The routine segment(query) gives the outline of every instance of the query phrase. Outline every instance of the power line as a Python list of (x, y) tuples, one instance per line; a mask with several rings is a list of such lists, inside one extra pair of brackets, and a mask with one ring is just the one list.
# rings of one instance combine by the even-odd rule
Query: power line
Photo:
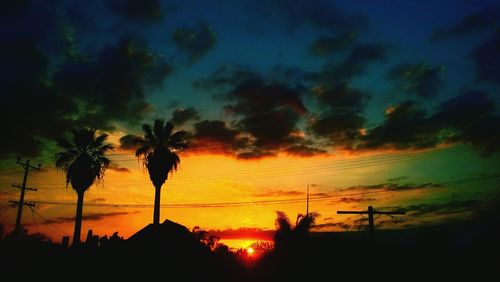
[[(256, 205), (270, 205), (279, 204), (302, 203), (307, 200), (303, 198), (293, 198), (289, 199), (260, 200), (256, 201), (228, 202), (203, 203), (163, 204), (160, 207), (167, 208), (210, 208), (233, 207)], [(339, 194), (335, 195), (313, 196), (309, 198), (309, 201), (321, 201), (338, 198), (357, 196), (373, 195), (388, 194), (421, 190), (428, 190), (430, 187), (416, 187), (412, 188), (397, 190), (369, 191)], [(85, 206), (98, 207), (110, 207), (121, 208), (125, 207), (134, 208), (150, 208), (154, 206), (153, 204), (142, 204), (98, 203), (85, 203)], [(436, 183), (437, 184), (445, 186), (459, 185), (468, 182), (485, 181), (494, 178), (500, 178), (500, 174), (496, 174), (477, 178), (463, 179), (461, 180)], [(40, 204), (51, 205), (59, 205), (74, 206), (75, 203), (51, 201), (36, 201)]]
[[(390, 157), (365, 159), (354, 161), (349, 160), (340, 162), (308, 165), (296, 166), (288, 169), (270, 168), (268, 172), (245, 172), (229, 174), (220, 174), (202, 175), (190, 177), (177, 177), (175, 182), (188, 183), (195, 183), (200, 184), (205, 183), (209, 183), (222, 178), (228, 178), (232, 180), (244, 179), (245, 180), (259, 180), (264, 178), (284, 176), (315, 175), (330, 173), (337, 171), (364, 168), (375, 166), (382, 166), (406, 162), (453, 155), (467, 152), (460, 148), (452, 148), (436, 150), (422, 153), (420, 155), (410, 154), (398, 155)], [(121, 187), (124, 185), (138, 185), (146, 183), (147, 179), (134, 179), (136, 180), (114, 181), (106, 181), (103, 186), (112, 188), (117, 187)], [(46, 185), (40, 187), (57, 187), (54, 185)]]
[(55, 225), (50, 221), (40, 214), (34, 210), (32, 210), (34, 213), (46, 221), (44, 222), (47, 223), (54, 227), (54, 228), (60, 232), (65, 235), (69, 235), (67, 233)]

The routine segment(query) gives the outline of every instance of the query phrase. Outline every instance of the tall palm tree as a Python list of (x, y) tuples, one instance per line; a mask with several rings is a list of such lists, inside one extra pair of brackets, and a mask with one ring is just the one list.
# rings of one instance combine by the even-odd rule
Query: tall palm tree
[(155, 197), (153, 219), (153, 224), (158, 225), (160, 221), (160, 198), (162, 186), (168, 178), (168, 174), (176, 171), (180, 162), (180, 158), (175, 152), (187, 148), (186, 137), (186, 132), (183, 130), (173, 131), (174, 127), (173, 123), (164, 121), (160, 119), (156, 119), (152, 128), (147, 124), (143, 124), (144, 137), (139, 137), (136, 141), (140, 147), (136, 150), (136, 157), (142, 159), (144, 165), (147, 169), (151, 180), (155, 188)]
[(102, 134), (96, 137), (96, 130), (92, 129), (83, 129), (72, 131), (73, 135), (71, 140), (65, 139), (61, 139), (57, 140), (57, 144), (63, 151), (55, 154), (57, 168), (63, 170), (66, 174), (66, 185), (70, 184), (76, 192), (78, 196), (75, 220), (74, 234), (73, 239), (73, 245), (78, 245), (80, 241), (82, 215), (84, 194), (94, 182), (103, 178), (105, 170), (109, 166), (110, 161), (106, 156), (106, 152), (113, 149), (113, 145), (105, 143), (108, 136), (107, 134)]

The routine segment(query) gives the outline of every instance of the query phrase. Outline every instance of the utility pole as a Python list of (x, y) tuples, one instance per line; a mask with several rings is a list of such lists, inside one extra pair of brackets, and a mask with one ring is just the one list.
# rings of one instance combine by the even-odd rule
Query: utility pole
[(373, 236), (374, 234), (374, 222), (376, 218), (374, 220), (374, 215), (403, 215), (407, 213), (403, 211), (378, 211), (374, 210), (373, 206), (368, 206), (368, 210), (366, 211), (337, 211), (337, 214), (357, 214), (362, 215), (362, 216), (366, 214), (368, 215), (369, 227), (370, 235)]
[(24, 202), (25, 190), (37, 191), (37, 189), (33, 188), (26, 187), (28, 175), (30, 169), (34, 169), (39, 170), (42, 164), (38, 164), (38, 168), (30, 165), (30, 160), (26, 160), (26, 163), (21, 163), (19, 157), (16, 163), (24, 167), (24, 175), (22, 185), (12, 185), (12, 187), (20, 188), (21, 190), (20, 197), (19, 201), (10, 201), (13, 205), (18, 207), (18, 210), (16, 220), (16, 224), (14, 234), (19, 235), (21, 230), (21, 222), (23, 205), (34, 207), (36, 203), (30, 202)]

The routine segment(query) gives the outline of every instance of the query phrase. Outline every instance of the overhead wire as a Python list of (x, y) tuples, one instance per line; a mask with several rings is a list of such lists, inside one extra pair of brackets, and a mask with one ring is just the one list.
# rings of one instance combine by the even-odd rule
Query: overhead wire
[[(216, 180), (222, 179), (239, 180), (237, 179), (249, 180), (259, 180), (263, 178), (286, 176), (295, 176), (312, 174), (316, 175), (338, 171), (352, 169), (366, 168), (373, 166), (382, 166), (404, 162), (408, 162), (430, 158), (449, 156), (466, 152), (466, 151), (460, 148), (452, 148), (436, 150), (422, 153), (418, 155), (413, 153), (413, 154), (398, 155), (390, 157), (373, 158), (351, 161), (353, 160), (340, 161), (332, 163), (325, 163), (317, 165), (304, 165), (294, 166), (290, 168), (267, 168), (271, 171), (265, 172), (254, 172), (250, 171), (237, 173), (225, 174), (205, 174), (188, 177), (177, 177), (174, 181), (182, 183), (210, 183)], [(148, 180), (142, 179), (128, 179), (130, 180), (118, 181), (109, 180), (104, 182), (104, 187), (113, 187), (126, 185), (143, 184)], [(40, 185), (39, 188), (55, 187), (55, 185)]]

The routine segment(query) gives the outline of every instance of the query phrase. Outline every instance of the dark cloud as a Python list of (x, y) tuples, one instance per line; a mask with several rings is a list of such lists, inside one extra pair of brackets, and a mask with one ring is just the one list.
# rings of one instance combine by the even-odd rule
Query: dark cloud
[(276, 153), (272, 151), (266, 151), (258, 149), (254, 149), (250, 151), (246, 151), (238, 153), (237, 153), (236, 157), (239, 159), (249, 160), (253, 160), (260, 159), (268, 157), (275, 157), (276, 155)]
[(140, 136), (131, 134), (126, 134), (128, 135), (123, 136), (119, 139), (120, 147), (120, 149), (126, 150), (130, 150), (134, 151), (139, 148), (137, 141), (138, 139), (139, 141)]
[(337, 53), (338, 52), (343, 51), (351, 47), (354, 43), (356, 39), (357, 34), (353, 32), (343, 34), (336, 36), (320, 37), (314, 41), (310, 47), (310, 54), (317, 56), (324, 56)]
[(148, 22), (154, 22), (159, 21), (162, 17), (162, 13), (161, 4), (160, 0), (106, 0), (106, 4), (112, 12), (123, 18), (127, 20), (133, 21)]
[(59, 93), (73, 97), (81, 102), (82, 111), (79, 117), (80, 124), (91, 127), (110, 130), (114, 127), (111, 121), (123, 121), (135, 125), (148, 113), (152, 110), (152, 106), (145, 100), (145, 93), (147, 89), (161, 86), (165, 78), (171, 71), (170, 65), (165, 62), (162, 57), (150, 51), (144, 42), (123, 37), (116, 46), (109, 46), (102, 49), (96, 60), (74, 62), (64, 65), (54, 76), (54, 85)]
[(497, 29), (496, 33), (494, 34), (492, 38), (478, 46), (471, 52), (470, 56), (473, 60), (475, 64), (476, 68), (476, 72), (477, 78), (494, 83), (500, 86), (500, 29)]
[(402, 63), (389, 70), (388, 75), (389, 79), (397, 82), (399, 88), (401, 88), (405, 93), (414, 94), (422, 98), (430, 98), (437, 95), (440, 87), (443, 83), (439, 76), (439, 75), (445, 68), (440, 66), (436, 67), (432, 67), (426, 63), (414, 64)]
[(290, 26), (304, 25), (306, 24), (311, 26), (329, 31), (336, 31), (357, 30), (364, 28), (368, 25), (368, 20), (366, 16), (349, 14), (335, 6), (334, 2), (321, 0), (315, 1), (299, 0), (293, 2), (293, 6), (289, 1), (283, 0), (278, 0), (276, 1), (270, 1), (265, 5), (269, 5), (277, 10), (277, 14), (283, 16), (289, 25)]
[(353, 88), (345, 83), (336, 83), (330, 86), (318, 86), (313, 89), (313, 98), (317, 103), (320, 108), (325, 109), (320, 114), (312, 118), (308, 127), (308, 131), (319, 137), (326, 137), (340, 146), (350, 147), (352, 142), (357, 139), (363, 126), (365, 119), (360, 115), (366, 103), (371, 98), (368, 94)]
[(412, 190), (427, 189), (440, 188), (444, 186), (442, 184), (434, 183), (411, 184), (386, 183), (380, 183), (382, 184), (368, 185), (361, 185), (353, 186), (341, 189), (343, 191), (353, 191), (351, 190), (360, 191), (372, 190), (391, 191), (403, 191)]
[(424, 109), (418, 106), (415, 102), (407, 101), (395, 106), (389, 107), (386, 111), (386, 120), (381, 124), (369, 130), (367, 134), (361, 138), (361, 142), (356, 149), (407, 149), (430, 148), (443, 143), (463, 143), (470, 144), (479, 149), (483, 155), (489, 155), (500, 150), (500, 117), (494, 114), (495, 110), (495, 103), (482, 91), (469, 91), (442, 103), (434, 114), (429, 116)]
[(278, 190), (274, 191), (271, 191), (263, 193), (254, 194), (251, 196), (258, 197), (279, 197), (298, 196), (302, 196), (306, 193), (300, 191), (288, 190)]
[(399, 149), (426, 148), (433, 147), (440, 143), (439, 134), (441, 128), (438, 124), (430, 122), (425, 110), (421, 108), (414, 102), (410, 101), (406, 101), (398, 105), (389, 107), (386, 111), (386, 119), (383, 123), (368, 131), (368, 134), (362, 137), (362, 143), (357, 147), (361, 149), (376, 149), (380, 148), (391, 149)]
[(492, 30), (497, 27), (498, 23), (500, 23), (500, 15), (498, 7), (492, 7), (470, 14), (461, 19), (457, 22), (449, 26), (441, 28), (436, 29), (431, 35), (431, 39), (436, 40), (440, 40), (466, 36), (470, 36), (482, 31), (487, 30)]
[(214, 30), (210, 26), (205, 24), (198, 27), (194, 29), (190, 28), (179, 28), (174, 31), (172, 35), (173, 40), (180, 48), (188, 53), (189, 59), (189, 63), (193, 63), (202, 57), (214, 48), (216, 40), (216, 35)]
[(108, 169), (118, 172), (125, 173), (129, 173), (131, 172), (128, 168), (119, 166), (118, 164), (112, 162), (108, 167)]
[[(133, 212), (122, 212), (100, 213), (95, 213), (91, 214), (83, 215), (82, 220), (87, 221), (98, 221), (102, 220), (106, 218), (115, 217), (124, 215), (135, 214), (139, 212), (135, 211)], [(49, 219), (44, 221), (44, 224), (55, 224), (70, 223), (74, 222), (75, 218), (73, 217), (55, 217), (57, 218)]]
[(328, 152), (325, 150), (306, 145), (298, 144), (299, 145), (294, 145), (287, 147), (284, 151), (288, 154), (301, 157), (310, 157), (318, 155), (326, 154)]
[(451, 214), (455, 214), (467, 212), (476, 211), (482, 207), (483, 202), (478, 200), (454, 200), (444, 203), (424, 204), (412, 205), (402, 208), (402, 210), (405, 210), (409, 216), (417, 217), (422, 216), (433, 214), (439, 214), (444, 215)]
[(189, 121), (195, 121), (200, 120), (200, 116), (198, 112), (195, 108), (191, 107), (187, 107), (189, 108), (179, 108), (175, 109), (172, 115), (171, 121), (177, 126), (179, 126), (183, 125)]
[(220, 120), (204, 120), (194, 124), (194, 132), (189, 146), (195, 150), (199, 149), (204, 150), (204, 149), (217, 151), (220, 148), (223, 152), (227, 152), (238, 149), (238, 144), (242, 142), (239, 131), (229, 128), (225, 122)]
[(261, 79), (261, 75), (250, 69), (250, 68), (239, 65), (224, 64), (226, 65), (221, 65), (211, 73), (208, 77), (199, 79), (194, 82), (193, 85), (196, 88), (208, 89), (210, 90), (225, 86), (235, 86), (245, 81), (250, 80)]
[(352, 48), (347, 56), (339, 62), (330, 62), (323, 66), (323, 69), (319, 72), (314, 72), (309, 75), (309, 78), (316, 82), (325, 83), (331, 83), (337, 81), (342, 81), (351, 79), (356, 76), (363, 74), (368, 66), (373, 63), (385, 60), (387, 51), (387, 48), (382, 44), (357, 44)]
[[(45, 74), (47, 70), (48, 58), (42, 54), (35, 41), (28, 39), (2, 41), (0, 45), (0, 86), (0, 97), (2, 106), (0, 117), (4, 129), (16, 138), (2, 138), (0, 142), (0, 158), (5, 158), (11, 156), (38, 156), (45, 148), (45, 140), (60, 137), (62, 133), (71, 127), (71, 116), (77, 109), (75, 102), (69, 97), (54, 92), (46, 82)], [(16, 117), (13, 123), (12, 117)], [(18, 111), (22, 110), (23, 114)]]
[(336, 204), (341, 203), (355, 203), (368, 202), (372, 202), (377, 200), (378, 199), (374, 198), (356, 197), (341, 197), (343, 198), (336, 199), (332, 202)]
[(249, 136), (252, 142), (248, 144), (248, 150), (238, 154), (238, 158), (255, 158), (275, 155), (277, 151), (287, 146), (296, 144), (301, 138), (297, 136), (298, 129), (297, 124), (301, 118), (307, 111), (301, 99), (299, 92), (283, 84), (267, 84), (261, 80), (248, 80), (239, 84), (225, 95), (223, 99), (234, 103), (224, 106), (226, 112), (239, 118), (235, 124), (239, 131)]
[(497, 152), (500, 148), (500, 116), (494, 115), (495, 107), (495, 102), (487, 96), (486, 92), (480, 91), (468, 91), (441, 104), (438, 111), (434, 116), (430, 118), (430, 122), (441, 125), (442, 127), (451, 128), (456, 132), (447, 139), (456, 142), (464, 142), (472, 145), (477, 148), (485, 155), (489, 155), (494, 152)]

